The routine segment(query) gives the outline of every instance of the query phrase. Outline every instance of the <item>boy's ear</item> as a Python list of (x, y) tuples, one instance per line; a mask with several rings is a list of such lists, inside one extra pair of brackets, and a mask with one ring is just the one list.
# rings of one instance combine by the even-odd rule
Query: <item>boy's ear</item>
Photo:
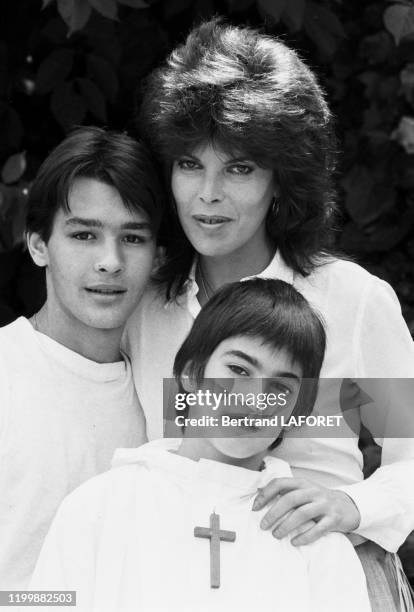
[(193, 382), (186, 374), (182, 375), (180, 381), (184, 392), (189, 393), (193, 392), (195, 389)]
[(186, 393), (190, 393), (195, 391), (197, 389), (197, 385), (196, 385), (194, 380), (193, 379), (190, 375), (190, 363), (188, 363), (185, 367), (180, 379), (182, 387)]
[(27, 246), (33, 260), (38, 266), (43, 267), (47, 266), (49, 262), (48, 251), (47, 245), (38, 233), (34, 232), (27, 235)]

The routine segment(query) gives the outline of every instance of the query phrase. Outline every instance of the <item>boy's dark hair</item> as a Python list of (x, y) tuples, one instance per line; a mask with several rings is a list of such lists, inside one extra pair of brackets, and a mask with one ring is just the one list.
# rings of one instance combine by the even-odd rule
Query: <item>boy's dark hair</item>
[(143, 211), (147, 214), (154, 232), (158, 229), (165, 200), (160, 173), (146, 146), (125, 134), (94, 127), (82, 127), (75, 130), (56, 147), (45, 160), (39, 170), (30, 190), (26, 223), (26, 233), (38, 233), (45, 242), (49, 241), (56, 213), (60, 208), (69, 211), (68, 198), (73, 181), (78, 178), (89, 178), (97, 180), (114, 187), (118, 192), (127, 209)]
[(325, 330), (321, 318), (312, 308), (306, 299), (291, 285), (281, 280), (255, 278), (250, 280), (227, 284), (217, 291), (203, 307), (175, 358), (173, 373), (181, 389), (184, 374), (197, 383), (202, 381), (208, 360), (220, 343), (229, 338), (237, 336), (245, 336), (259, 338), (267, 345), (276, 350), (285, 350), (295, 363), (301, 367), (304, 380), (292, 416), (306, 415), (312, 412), (318, 389), (318, 380), (325, 352), (326, 340)]
[[(322, 90), (314, 74), (291, 48), (281, 41), (252, 29), (222, 24), (216, 19), (194, 28), (184, 44), (171, 53), (165, 66), (155, 71), (149, 78), (140, 113), (140, 127), (168, 167), (177, 156), (190, 152), (200, 144), (211, 143), (226, 152), (246, 155), (262, 166), (274, 170), (275, 182), (279, 192), (279, 206), (276, 212), (270, 208), (267, 220), (268, 233), (278, 247), (287, 264), (302, 275), (307, 275), (319, 262), (321, 254), (329, 248), (335, 203), (335, 192), (332, 179), (335, 161), (336, 142), (331, 122), (331, 115)], [(194, 250), (182, 231), (172, 205), (170, 213), (175, 226), (175, 232), (167, 248), (167, 263), (160, 271), (160, 281), (167, 284), (167, 297), (175, 297), (181, 292), (193, 261)]]

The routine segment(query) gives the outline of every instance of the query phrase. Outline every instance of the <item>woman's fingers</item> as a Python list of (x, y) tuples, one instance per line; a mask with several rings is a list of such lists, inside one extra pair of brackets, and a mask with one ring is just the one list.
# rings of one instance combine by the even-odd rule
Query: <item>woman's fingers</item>
[(314, 526), (307, 530), (302, 534), (295, 537), (291, 540), (291, 543), (296, 546), (300, 546), (310, 544), (316, 541), (323, 536), (332, 531), (334, 531), (333, 518), (326, 516), (321, 519), (320, 521), (316, 522)]
[(294, 545), (302, 545), (313, 542), (329, 531), (349, 532), (357, 528), (360, 521), (360, 513), (352, 499), (344, 492), (315, 485), (311, 482), (302, 479), (286, 478), (273, 479), (265, 488), (261, 489), (253, 507), (256, 511), (269, 502), (269, 508), (262, 518), (260, 525), (262, 529), (270, 529), (275, 538), (283, 538), (291, 534)]
[(298, 536), (301, 535), (306, 532), (317, 524), (316, 520), (311, 519), (295, 529), (291, 532), (291, 541)]
[[(313, 500), (315, 495), (313, 489), (298, 489), (280, 496), (263, 517), (261, 521), (261, 527), (264, 529), (268, 529), (275, 526), (277, 522), (285, 516), (289, 511), (296, 510), (292, 516), (298, 513), (296, 519), (302, 518), (301, 522), (315, 517), (307, 515), (306, 505)], [(298, 526), (298, 523), (293, 526)]]
[(271, 480), (266, 486), (260, 489), (258, 494), (255, 499), (253, 506), (253, 510), (260, 510), (270, 501), (275, 499), (282, 493), (301, 488), (309, 487), (311, 483), (304, 480), (293, 478), (277, 478)]
[(316, 502), (311, 503), (307, 503), (299, 507), (292, 512), (285, 518), (277, 523), (277, 525), (272, 532), (275, 537), (279, 539), (283, 538), (290, 534), (295, 530), (310, 521), (315, 521), (320, 517), (323, 510), (320, 503)]

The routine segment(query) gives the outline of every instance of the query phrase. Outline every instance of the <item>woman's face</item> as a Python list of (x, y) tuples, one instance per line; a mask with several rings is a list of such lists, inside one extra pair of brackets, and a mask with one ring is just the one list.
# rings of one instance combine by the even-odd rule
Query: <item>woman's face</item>
[(275, 192), (272, 170), (259, 167), (254, 161), (244, 157), (233, 157), (207, 144), (196, 149), (190, 154), (183, 155), (174, 161), (172, 171), (172, 190), (175, 198), (178, 214), (183, 230), (196, 251), (202, 255), (220, 257), (238, 253), (253, 258), (266, 248), (266, 235), (265, 220)]

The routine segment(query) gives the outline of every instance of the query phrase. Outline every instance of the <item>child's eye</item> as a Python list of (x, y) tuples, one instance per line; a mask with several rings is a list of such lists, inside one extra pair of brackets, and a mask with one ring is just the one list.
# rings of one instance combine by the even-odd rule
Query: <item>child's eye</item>
[(234, 164), (230, 166), (228, 166), (228, 171), (233, 174), (238, 175), (247, 175), (253, 172), (254, 168), (251, 165), (239, 163), (238, 164)]
[(245, 368), (241, 366), (234, 364), (229, 364), (228, 367), (230, 371), (240, 377), (244, 376), (248, 376), (250, 375), (249, 371)]
[(88, 241), (93, 239), (94, 238), (94, 234), (93, 233), (84, 231), (85, 232), (78, 232), (74, 234), (71, 236), (77, 240), (84, 241)]
[(200, 164), (198, 164), (195, 160), (184, 158), (176, 161), (177, 166), (181, 169), (184, 170), (193, 170), (198, 169), (200, 168)]
[(290, 395), (293, 391), (294, 390), (279, 380), (274, 380), (276, 381), (272, 381), (271, 385), (272, 391), (279, 393), (283, 393), (285, 395)]

